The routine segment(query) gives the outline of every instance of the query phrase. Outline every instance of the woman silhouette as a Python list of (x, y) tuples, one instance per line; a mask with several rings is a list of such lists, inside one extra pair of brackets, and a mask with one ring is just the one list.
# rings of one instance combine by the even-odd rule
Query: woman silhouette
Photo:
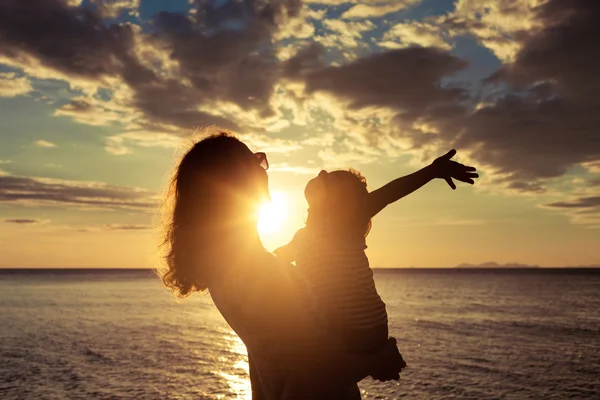
[(310, 309), (309, 297), (290, 265), (279, 262), (263, 248), (257, 229), (257, 208), (269, 197), (266, 154), (252, 152), (245, 144), (229, 134), (221, 133), (206, 138), (195, 144), (185, 155), (178, 166), (169, 191), (168, 200), (171, 207), (163, 246), (166, 251), (166, 268), (161, 272), (163, 283), (181, 296), (208, 289), (215, 304), (225, 319), (246, 345), (248, 352), (253, 399), (328, 399), (361, 398), (356, 383), (368, 375), (375, 374), (383, 380), (397, 379), (405, 364), (392, 338), (381, 353), (373, 355), (360, 355), (347, 354), (338, 340), (322, 330)]

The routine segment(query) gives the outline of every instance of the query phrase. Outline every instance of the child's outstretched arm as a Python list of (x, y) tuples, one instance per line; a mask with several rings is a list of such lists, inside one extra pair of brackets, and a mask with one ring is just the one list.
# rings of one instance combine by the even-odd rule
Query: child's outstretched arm
[(475, 174), (476, 168), (463, 165), (450, 159), (456, 154), (456, 150), (453, 149), (445, 155), (438, 158), (430, 165), (409, 175), (394, 180), (374, 191), (369, 193), (367, 208), (368, 217), (371, 218), (377, 214), (388, 205), (404, 197), (420, 188), (435, 178), (443, 178), (453, 190), (456, 189), (453, 179), (472, 184), (479, 174)]

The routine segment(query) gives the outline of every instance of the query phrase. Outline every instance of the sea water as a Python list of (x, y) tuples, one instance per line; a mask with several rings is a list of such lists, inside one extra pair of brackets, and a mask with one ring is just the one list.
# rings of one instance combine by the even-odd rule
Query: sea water
[[(248, 364), (244, 345), (222, 318), (207, 295), (195, 295), (178, 302), (149, 270), (0, 270), (0, 399), (226, 399), (249, 398)], [(379, 292), (387, 305), (391, 334), (395, 336), (408, 365), (399, 382), (380, 383), (367, 378), (360, 385), (364, 399), (600, 399), (600, 270), (480, 270), (460, 269), (440, 270), (376, 270), (375, 278)]]

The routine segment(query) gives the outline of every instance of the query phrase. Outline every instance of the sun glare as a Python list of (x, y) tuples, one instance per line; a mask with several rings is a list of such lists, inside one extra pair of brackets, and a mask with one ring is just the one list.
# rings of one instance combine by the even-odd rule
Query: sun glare
[(272, 234), (280, 232), (281, 229), (288, 216), (288, 205), (287, 196), (280, 192), (271, 192), (271, 202), (265, 203), (261, 208), (259, 212), (259, 216), (258, 229), (260, 233)]

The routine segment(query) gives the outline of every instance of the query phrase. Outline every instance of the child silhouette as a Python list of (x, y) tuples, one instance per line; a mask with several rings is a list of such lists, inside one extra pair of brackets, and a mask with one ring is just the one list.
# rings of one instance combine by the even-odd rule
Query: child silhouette
[[(435, 178), (444, 179), (452, 189), (456, 188), (453, 179), (472, 184), (478, 176), (473, 168), (450, 160), (457, 152), (452, 150), (428, 166), (410, 175), (399, 178), (372, 192), (368, 192), (365, 178), (357, 170), (322, 171), (306, 185), (305, 196), (309, 206), (306, 226), (298, 231), (290, 243), (275, 250), (275, 254), (289, 262), (295, 262), (298, 269), (305, 279), (308, 287), (314, 296), (319, 314), (328, 327), (341, 337), (350, 353), (375, 353), (384, 346), (388, 338), (388, 323), (385, 305), (377, 292), (368, 259), (365, 253), (367, 236), (371, 227), (371, 218), (388, 205), (413, 192)], [(383, 378), (374, 374), (375, 379)]]

